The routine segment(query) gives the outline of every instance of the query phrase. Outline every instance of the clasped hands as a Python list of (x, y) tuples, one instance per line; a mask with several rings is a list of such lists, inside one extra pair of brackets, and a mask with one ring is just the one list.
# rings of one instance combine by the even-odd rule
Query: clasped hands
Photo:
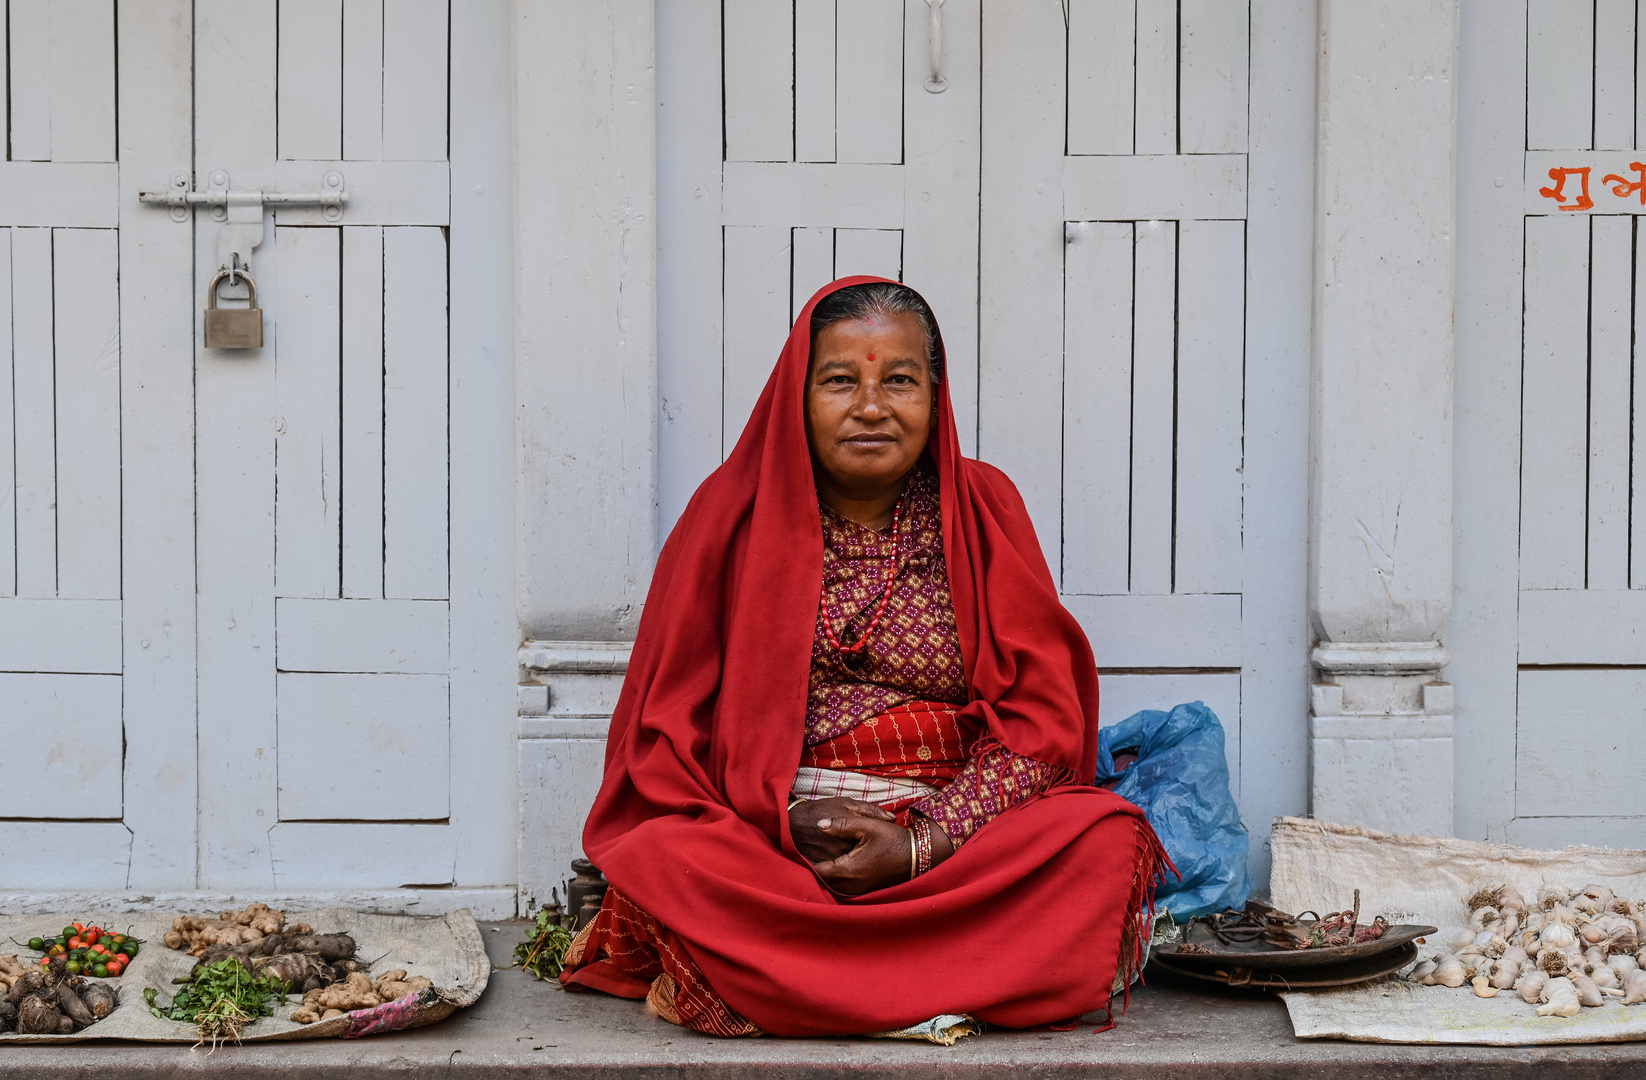
[[(837, 797), (799, 802), (789, 812), (791, 831), (798, 849), (828, 886), (844, 895), (861, 895), (909, 880), (911, 872), (910, 831), (896, 824), (894, 815), (873, 804), (852, 798)], [(932, 825), (933, 867), (953, 853), (953, 845), (941, 828)]]

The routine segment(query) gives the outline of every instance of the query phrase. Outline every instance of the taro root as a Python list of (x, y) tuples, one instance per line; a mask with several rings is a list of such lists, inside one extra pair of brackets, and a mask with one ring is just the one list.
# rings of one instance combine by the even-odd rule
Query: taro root
[(20, 977), (10, 990), (7, 999), (12, 1005), (20, 1007), (22, 1000), (30, 994), (38, 992), (45, 987), (45, 973), (37, 968)]
[(68, 1019), (62, 1015), (54, 1001), (49, 1001), (39, 993), (33, 993), (23, 999), (18, 1006), (17, 1033), (34, 1035), (59, 1033), (60, 1022)]
[(117, 995), (114, 988), (102, 980), (84, 980), (79, 989), (80, 996), (94, 1018), (101, 1019), (109, 1015), (117, 1003)]
[(261, 958), (257, 961), (257, 969), (261, 974), (279, 979), (292, 987), (303, 987), (310, 978), (320, 977), (324, 982), (324, 966), (315, 956), (305, 953), (285, 953), (265, 959)]
[(77, 1028), (87, 1027), (96, 1022), (96, 1018), (74, 989), (65, 981), (57, 985), (57, 1002), (59, 1010), (72, 1021)]
[(299, 934), (286, 937), (283, 947), (286, 952), (299, 952), (312, 954), (328, 962), (351, 959), (356, 952), (356, 943), (348, 934), (336, 933), (334, 934)]

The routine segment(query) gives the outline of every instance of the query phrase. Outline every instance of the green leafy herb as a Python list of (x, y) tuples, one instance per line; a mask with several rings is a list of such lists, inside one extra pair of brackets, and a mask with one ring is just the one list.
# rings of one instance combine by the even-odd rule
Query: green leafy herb
[(559, 924), (557, 911), (543, 907), (537, 912), (535, 928), (531, 935), (514, 949), (515, 967), (521, 968), (540, 980), (558, 976), (562, 969), (565, 957), (573, 941), (572, 932)]
[(157, 1005), (155, 988), (146, 988), (144, 995), (152, 1013), (161, 1018), (195, 1023), (202, 1042), (217, 1044), (227, 1040), (239, 1041), (244, 1027), (260, 1017), (273, 1015), (273, 1004), (283, 1001), (288, 991), (287, 983), (271, 977), (258, 978), (235, 958), (227, 958), (199, 969), (193, 980), (177, 992), (169, 1006), (163, 1008)]

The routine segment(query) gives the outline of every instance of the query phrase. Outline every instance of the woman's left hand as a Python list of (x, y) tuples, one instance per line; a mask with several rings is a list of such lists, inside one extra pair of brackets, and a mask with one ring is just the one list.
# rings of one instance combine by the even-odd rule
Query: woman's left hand
[(911, 831), (888, 821), (855, 815), (841, 815), (817, 821), (816, 827), (828, 836), (853, 841), (853, 846), (843, 854), (831, 859), (813, 864), (816, 872), (835, 891), (845, 895), (861, 895), (909, 880), (911, 873)]

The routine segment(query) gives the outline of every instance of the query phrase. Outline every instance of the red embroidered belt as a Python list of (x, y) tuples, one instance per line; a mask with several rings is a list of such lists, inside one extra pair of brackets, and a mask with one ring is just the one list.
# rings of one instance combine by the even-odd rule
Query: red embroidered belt
[(959, 774), (968, 761), (970, 748), (982, 734), (982, 727), (973, 718), (962, 717), (959, 705), (916, 700), (873, 716), (841, 735), (804, 749), (800, 763), (802, 767), (853, 771), (884, 777), (921, 779), (941, 786)]

